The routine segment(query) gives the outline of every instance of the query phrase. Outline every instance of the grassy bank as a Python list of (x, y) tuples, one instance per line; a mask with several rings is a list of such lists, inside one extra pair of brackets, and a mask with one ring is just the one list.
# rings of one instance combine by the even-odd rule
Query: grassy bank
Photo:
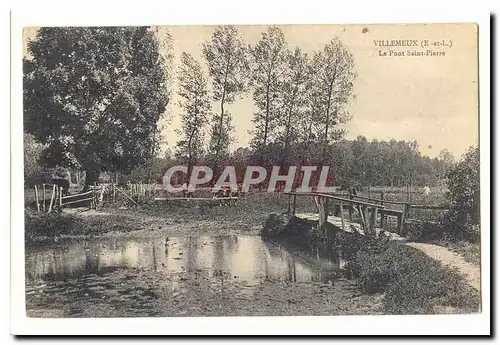
[[(149, 236), (157, 235), (161, 232), (167, 235), (188, 236), (200, 234), (211, 235), (250, 234), (258, 234), (270, 212), (282, 213), (287, 210), (289, 198), (264, 193), (256, 195), (249, 195), (243, 199), (224, 204), (214, 201), (184, 201), (150, 202), (142, 206), (129, 205), (125, 207), (106, 207), (97, 211), (85, 209), (65, 209), (62, 213), (40, 214), (28, 209), (25, 213), (25, 238), (27, 243), (68, 238), (91, 238), (105, 235)], [(302, 209), (307, 210), (315, 207), (311, 204), (297, 205)]]
[(137, 223), (125, 215), (93, 212), (85, 216), (74, 213), (60, 213), (40, 214), (25, 212), (25, 242), (28, 243), (40, 241), (57, 241), (69, 237), (79, 236), (92, 238), (108, 232), (117, 231), (121, 231), (125, 232), (139, 229)]
[(478, 235), (468, 240), (455, 236), (447, 229), (447, 225), (443, 220), (435, 221), (424, 219), (419, 221), (407, 224), (408, 233), (407, 236), (408, 241), (434, 244), (449, 248), (451, 250), (459, 254), (468, 262), (479, 266), (481, 258), (479, 228), (474, 231)]
[[(354, 281), (365, 294), (382, 294), (382, 312), (389, 314), (430, 314), (447, 312), (458, 313), (466, 313), (477, 312), (480, 307), (480, 294), (465, 282), (457, 271), (444, 267), (437, 261), (429, 257), (424, 253), (399, 242), (389, 241), (387, 237), (368, 238), (357, 233), (337, 232), (335, 244), (341, 247), (347, 261), (346, 270), (347, 276)], [(313, 222), (308, 222), (294, 218), (289, 220), (279, 215), (271, 215), (268, 220), (262, 232), (262, 236), (277, 239), (283, 238), (302, 244), (319, 245), (322, 231), (316, 228)]]
[(457, 271), (443, 266), (420, 251), (400, 243), (378, 238), (368, 238), (355, 234), (343, 234), (339, 240), (342, 246), (348, 249), (344, 252), (348, 261), (347, 270), (350, 277), (356, 280), (363, 291), (369, 294), (379, 292), (384, 293), (383, 308), (386, 313), (397, 314), (428, 314), (439, 313), (443, 310), (449, 310), (455, 313), (466, 313), (477, 312), (480, 307), (480, 294), (467, 284)]
[(449, 248), (453, 251), (459, 254), (468, 262), (479, 266), (481, 261), (481, 255), (480, 244), (476, 243), (472, 243), (465, 241), (459, 241), (457, 242), (452, 242), (436, 243), (444, 246)]

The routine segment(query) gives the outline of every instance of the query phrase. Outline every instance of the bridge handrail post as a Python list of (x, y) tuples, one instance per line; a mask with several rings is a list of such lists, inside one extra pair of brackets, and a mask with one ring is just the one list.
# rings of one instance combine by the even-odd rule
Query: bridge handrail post
[(370, 235), (373, 235), (375, 231), (375, 226), (378, 210), (378, 208), (376, 207), (372, 207), (371, 212), (372, 212), (371, 214), (369, 227), (370, 229)]
[(343, 203), (344, 202), (340, 201), (340, 206), (339, 204), (340, 212), (341, 222), (342, 226), (342, 230), (345, 231), (345, 223), (343, 211)]
[[(380, 211), (380, 225), (382, 229), (383, 229), (387, 222), (387, 216), (384, 212)], [(382, 190), (380, 198), (381, 200), (381, 206), (385, 207), (385, 196), (383, 191)]]
[(365, 234), (368, 232), (369, 234), (370, 228), (369, 230), (370, 224), (369, 226), (370, 221), (368, 213), (368, 208), (369, 207), (365, 206), (363, 208), (363, 218)]
[[(353, 207), (355, 207), (351, 204), (349, 208), (349, 219), (351, 223), (353, 220)], [(354, 196), (352, 193), (351, 189), (349, 192), (349, 199), (352, 200), (353, 200)]]

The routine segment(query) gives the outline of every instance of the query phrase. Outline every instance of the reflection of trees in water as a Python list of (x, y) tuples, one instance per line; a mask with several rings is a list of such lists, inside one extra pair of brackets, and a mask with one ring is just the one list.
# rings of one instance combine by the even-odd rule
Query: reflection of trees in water
[(291, 256), (289, 256), (287, 262), (288, 260), (288, 277), (289, 281), (296, 282), (297, 280), (296, 272), (296, 268), (295, 257)]
[(226, 272), (229, 268), (226, 255), (224, 243), (224, 237), (219, 236), (215, 236), (213, 240), (214, 244), (212, 247), (214, 260), (213, 263), (213, 268), (216, 269)]
[(198, 248), (199, 237), (188, 237), (186, 241), (185, 242), (184, 249), (179, 249), (185, 251), (183, 254), (185, 258), (184, 261), (186, 270), (192, 270), (197, 268)]
[(168, 250), (169, 242), (169, 237), (167, 237), (165, 238), (164, 247), (164, 257), (162, 262), (163, 264), (162, 266), (167, 269), (168, 269), (168, 261), (169, 248)]
[(27, 279), (32, 280), (39, 278), (46, 280), (61, 279), (70, 276), (80, 275), (82, 271), (88, 270), (97, 271), (98, 260), (92, 257), (92, 252), (85, 252), (81, 246), (64, 246), (66, 247), (50, 248), (39, 250), (28, 251), (26, 255), (25, 269)]
[(277, 278), (292, 281), (322, 281), (333, 280), (336, 273), (341, 266), (340, 257), (341, 250), (329, 252), (316, 251), (312, 253), (298, 250), (284, 243), (276, 244), (265, 241), (257, 237), (218, 236), (214, 237), (199, 237), (193, 236), (185, 238), (159, 239), (148, 239), (142, 242), (132, 241), (98, 241), (89, 246), (85, 243), (76, 243), (66, 247), (39, 249), (27, 252), (26, 267), (26, 279), (62, 279), (116, 268), (147, 267), (163, 271), (168, 265), (168, 272), (180, 272), (184, 267), (188, 270), (203, 269), (203, 274), (212, 274), (213, 269), (225, 274), (229, 273), (252, 284), (257, 283), (263, 278)]
[(157, 269), (157, 262), (156, 257), (155, 242), (153, 241), (151, 241), (152, 253), (152, 258), (153, 270), (156, 271)]
[(279, 271), (279, 267), (284, 262), (286, 271), (284, 278), (296, 282), (298, 278), (303, 280), (320, 281), (326, 282), (333, 279), (339, 267), (338, 253), (334, 252), (329, 253), (318, 248), (314, 248), (312, 253), (286, 243), (273, 243), (265, 241), (264, 244), (268, 253), (267, 258), (267, 265), (278, 269), (275, 274), (279, 275)]
[(84, 268), (85, 272), (92, 273), (96, 272), (98, 271), (99, 263), (99, 255), (95, 253), (94, 249), (94, 245), (91, 250), (85, 251), (85, 261)]

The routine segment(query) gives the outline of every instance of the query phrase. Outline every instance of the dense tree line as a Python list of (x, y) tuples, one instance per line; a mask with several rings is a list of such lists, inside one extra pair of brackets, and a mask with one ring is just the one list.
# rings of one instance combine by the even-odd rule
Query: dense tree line
[[(449, 152), (445, 150), (438, 157), (430, 158), (421, 154), (415, 141), (380, 141), (376, 140), (370, 141), (361, 136), (353, 140), (340, 140), (328, 145), (326, 150), (327, 156), (323, 159), (323, 150), (319, 149), (309, 150), (300, 143), (292, 146), (286, 162), (282, 165), (282, 149), (279, 145), (269, 146), (268, 160), (263, 162), (258, 154), (250, 148), (240, 148), (227, 155), (225, 165), (235, 165), (238, 178), (241, 183), (247, 165), (263, 165), (270, 173), (272, 166), (279, 165), (283, 168), (281, 174), (286, 174), (290, 165), (297, 165), (300, 172), (300, 166), (309, 165), (321, 166), (326, 165), (331, 167), (329, 182), (343, 187), (370, 186), (384, 186), (403, 187), (408, 185), (419, 186), (436, 186), (445, 179), (447, 170), (454, 166), (453, 158)], [(168, 155), (163, 160), (163, 168), (158, 165), (157, 176), (161, 176), (167, 167), (183, 163), (182, 159)], [(198, 164), (210, 165), (210, 156), (206, 154), (199, 157)], [(297, 173), (297, 183), (301, 182), (301, 176)], [(306, 155), (304, 150), (308, 150)]]

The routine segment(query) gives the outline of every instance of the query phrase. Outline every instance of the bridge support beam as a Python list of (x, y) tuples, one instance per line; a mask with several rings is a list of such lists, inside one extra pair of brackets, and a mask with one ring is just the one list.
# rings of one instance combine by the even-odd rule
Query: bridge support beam
[(325, 198), (320, 196), (315, 196), (314, 199), (316, 206), (318, 210), (319, 218), (319, 225), (318, 223), (319, 228), (322, 228), (327, 221), (328, 215), (327, 204)]
[(371, 236), (375, 234), (375, 228), (378, 211), (378, 208), (374, 207), (373, 207), (371, 211), (371, 216), (369, 228), (369, 235)]
[(410, 206), (409, 204), (405, 204), (404, 206), (402, 215), (398, 218), (398, 234), (401, 236), (406, 236), (407, 228), (406, 230), (405, 222), (408, 215), (408, 213)]

